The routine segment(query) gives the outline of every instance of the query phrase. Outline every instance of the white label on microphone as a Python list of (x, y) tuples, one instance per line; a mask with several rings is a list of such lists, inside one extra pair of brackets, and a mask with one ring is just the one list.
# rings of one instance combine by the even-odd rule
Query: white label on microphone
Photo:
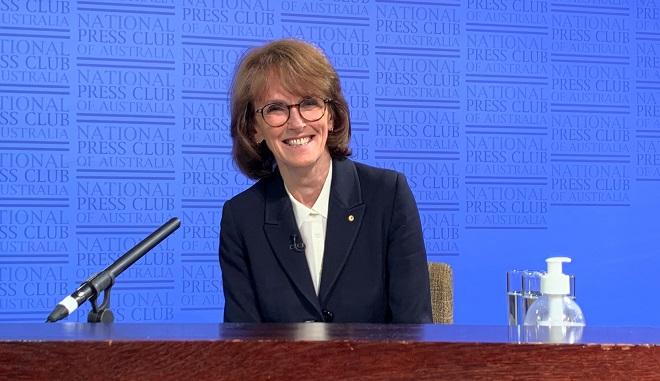
[(65, 307), (69, 313), (70, 314), (78, 308), (78, 304), (76, 300), (72, 297), (68, 296), (62, 300), (59, 304)]

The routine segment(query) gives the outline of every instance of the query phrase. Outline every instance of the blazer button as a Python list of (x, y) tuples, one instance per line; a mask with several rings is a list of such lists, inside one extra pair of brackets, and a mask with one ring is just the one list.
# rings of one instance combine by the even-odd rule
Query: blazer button
[(334, 319), (334, 313), (328, 310), (324, 309), (322, 311), (324, 322), (332, 322)]

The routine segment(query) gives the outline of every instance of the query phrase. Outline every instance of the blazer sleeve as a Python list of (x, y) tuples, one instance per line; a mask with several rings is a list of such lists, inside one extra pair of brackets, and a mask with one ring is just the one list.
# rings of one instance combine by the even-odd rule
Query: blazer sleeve
[(220, 236), (220, 250), (219, 255), (225, 301), (224, 316), (224, 322), (261, 322), (261, 319), (253, 286), (252, 276), (249, 269), (245, 246), (232, 213), (230, 202), (226, 202), (223, 208)]
[(388, 236), (388, 255), (387, 259), (388, 273), (389, 303), (392, 321), (394, 323), (432, 323), (432, 318), (428, 269), (426, 253), (419, 214), (413, 195), (404, 175), (397, 174), (391, 224)]

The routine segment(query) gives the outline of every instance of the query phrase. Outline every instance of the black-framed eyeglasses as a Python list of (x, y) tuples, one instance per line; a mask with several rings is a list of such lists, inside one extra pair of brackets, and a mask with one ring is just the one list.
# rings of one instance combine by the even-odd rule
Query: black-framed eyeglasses
[(287, 123), (290, 117), (291, 108), (297, 107), (300, 115), (306, 122), (312, 122), (320, 120), (324, 116), (326, 109), (326, 104), (332, 100), (328, 98), (312, 97), (304, 97), (300, 102), (292, 104), (279, 103), (279, 102), (267, 104), (255, 111), (261, 114), (264, 121), (270, 126), (274, 128), (280, 127)]

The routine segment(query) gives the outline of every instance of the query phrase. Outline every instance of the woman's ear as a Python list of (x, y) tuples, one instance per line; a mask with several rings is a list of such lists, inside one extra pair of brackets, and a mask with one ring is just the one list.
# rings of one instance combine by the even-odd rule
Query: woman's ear
[(262, 143), (264, 140), (264, 138), (262, 134), (258, 129), (257, 128), (253, 136), (254, 141), (257, 145)]

